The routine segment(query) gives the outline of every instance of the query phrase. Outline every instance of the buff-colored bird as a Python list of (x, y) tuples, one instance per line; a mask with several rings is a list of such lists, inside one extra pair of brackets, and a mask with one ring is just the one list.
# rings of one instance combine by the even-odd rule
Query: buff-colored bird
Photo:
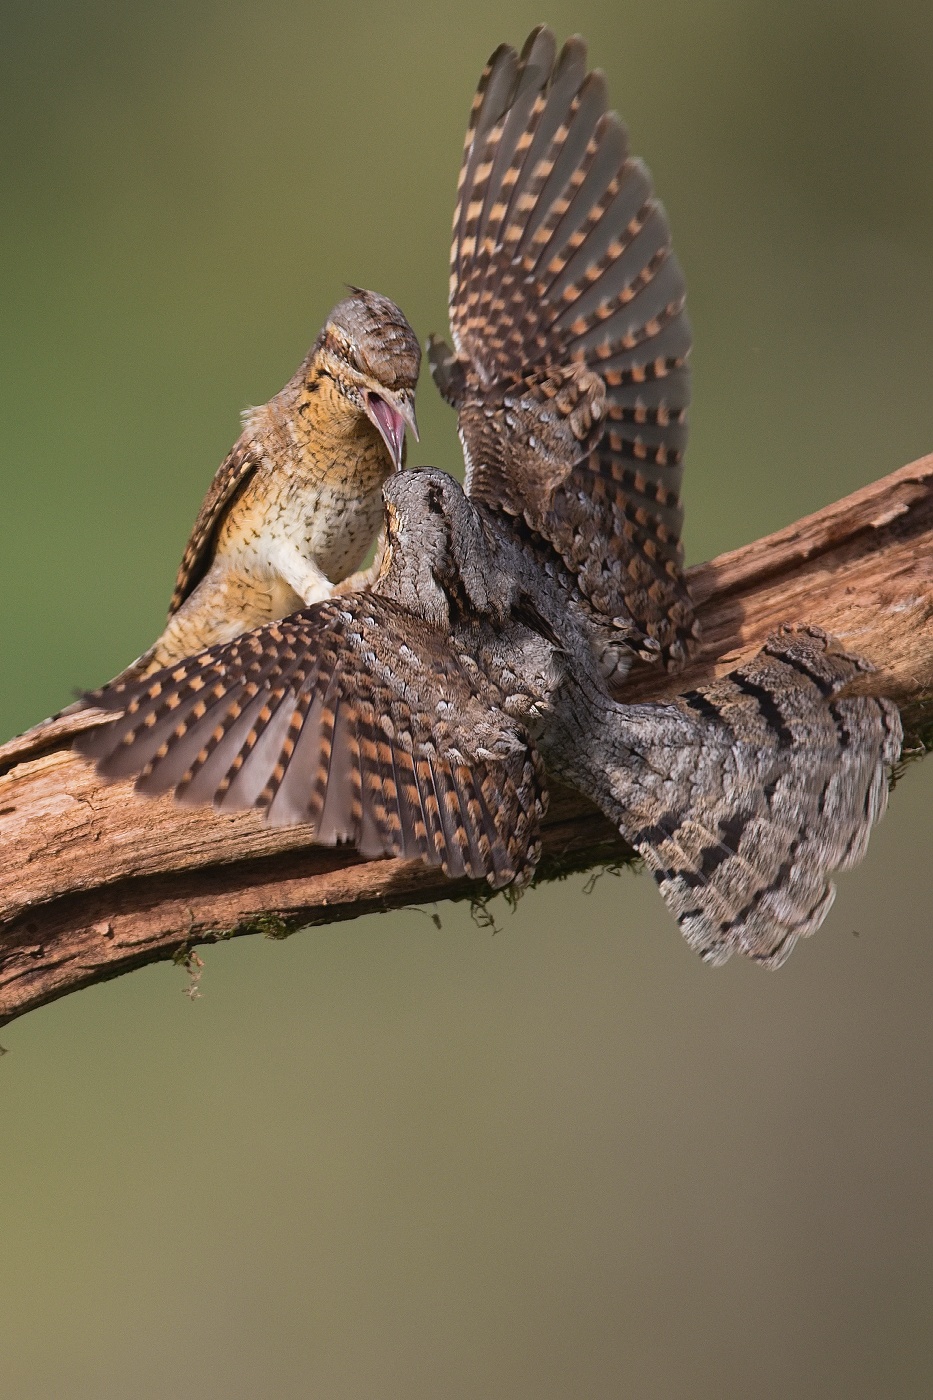
[[(414, 401), (421, 356), (418, 340), (400, 309), (385, 296), (355, 288), (334, 309), (295, 375), (268, 403), (245, 413), (243, 432), (216, 473), (203, 502), (179, 567), (166, 626), (157, 641), (119, 675), (119, 681), (143, 676), (214, 644), (230, 641), (248, 629), (283, 618), (300, 607), (326, 599), (334, 591), (365, 585), (378, 570), (379, 554), (371, 572), (357, 573), (382, 523), (382, 486), (391, 473), (404, 467), (406, 426), (417, 434)], [(79, 702), (0, 746), (0, 770), (40, 752), (62, 735), (93, 721)]]
[(241, 436), (217, 472), (202, 505), (179, 568), (166, 629), (129, 672), (140, 675), (326, 598), (360, 566), (382, 522), (382, 486), (391, 472), (404, 466), (406, 426), (415, 431), (414, 398), (420, 363), (420, 346), (405, 317), (393, 302), (373, 292), (355, 290), (333, 312), (295, 375), (269, 403), (246, 412)]

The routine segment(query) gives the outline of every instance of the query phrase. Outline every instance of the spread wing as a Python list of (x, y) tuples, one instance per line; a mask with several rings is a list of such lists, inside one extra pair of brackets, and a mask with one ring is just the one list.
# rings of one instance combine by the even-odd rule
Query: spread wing
[[(689, 943), (710, 963), (722, 963), (736, 950), (772, 967), (785, 961), (798, 938), (821, 927), (835, 896), (829, 874), (855, 866), (864, 856), (872, 827), (886, 809), (889, 769), (899, 756), (902, 739), (900, 716), (892, 702), (866, 697), (840, 698), (839, 691), (868, 664), (837, 650), (826, 635), (811, 627), (773, 636), (756, 658), (715, 683), (684, 694), (673, 708), (658, 707), (654, 736), (632, 746), (637, 751), (615, 795), (625, 809), (622, 832), (642, 854)], [(685, 722), (685, 734), (677, 734), (678, 720)]]
[(689, 388), (687, 358), (692, 338), (684, 309), (684, 278), (671, 249), (668, 222), (643, 164), (629, 155), (628, 131), (608, 106), (601, 73), (586, 71), (586, 46), (575, 37), (557, 54), (550, 29), (534, 30), (520, 56), (507, 46), (497, 50), (484, 71), (471, 113), (459, 185), (451, 258), (450, 317), (455, 353), (436, 343), (430, 355), (437, 385), (458, 411), (470, 495), (525, 521), (560, 553), (598, 614), (633, 620), (672, 669), (682, 664), (694, 644), (695, 622), (682, 571), (680, 490)]
[(216, 532), (227, 509), (246, 484), (257, 468), (258, 462), (249, 445), (241, 440), (234, 447), (216, 472), (202, 504), (178, 570), (175, 586), (169, 608), (169, 616), (173, 615), (202, 580), (211, 563)]
[(139, 682), (111, 685), (87, 698), (94, 704), (121, 714), (109, 727), (81, 737), (75, 746), (109, 779), (136, 777), (136, 789), (149, 794), (171, 791), (183, 802), (212, 804), (220, 810), (258, 806), (273, 824), (309, 823), (318, 844), (352, 843), (366, 856), (418, 857), (452, 876), (486, 877), (494, 887), (529, 879), (539, 854), (539, 822), (546, 801), (539, 760), (524, 730), (496, 706), (496, 694), (469, 660), (456, 655), (443, 636), (387, 599), (361, 594), (340, 603), (327, 601), (202, 653)]

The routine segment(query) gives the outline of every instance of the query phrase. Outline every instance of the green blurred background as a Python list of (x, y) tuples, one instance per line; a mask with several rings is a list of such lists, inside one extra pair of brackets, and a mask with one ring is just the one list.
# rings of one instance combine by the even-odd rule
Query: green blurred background
[[(440, 932), (421, 911), (207, 951), (199, 1001), (186, 1000), (184, 972), (160, 966), (63, 1000), (6, 1029), (0, 1072), (0, 1397), (4, 1400), (299, 1400), (562, 1400), (566, 1397), (926, 1397), (933, 1394), (933, 1036), (933, 871), (929, 857), (933, 762), (910, 769), (860, 871), (845, 877), (826, 927), (775, 976), (738, 963), (713, 973), (686, 950), (646, 877), (583, 879), (529, 893), (495, 934), (443, 905)], [(399, 300), (422, 337), (445, 326), (446, 246), (457, 166), (472, 89), (488, 51), (542, 19), (585, 35), (667, 204), (687, 276), (697, 344), (686, 541), (692, 560), (755, 538), (933, 448), (929, 331), (933, 316), (933, 11), (928, 0), (824, 4), (672, 0), (350, 4), (36, 1), (4, 10), (0, 73), (0, 323), (3, 501), (0, 735), (13, 733), (119, 669), (157, 634), (187, 530), (245, 406), (265, 400), (289, 375), (347, 281), (378, 288)], [(415, 461), (459, 466), (452, 416), (425, 383)]]

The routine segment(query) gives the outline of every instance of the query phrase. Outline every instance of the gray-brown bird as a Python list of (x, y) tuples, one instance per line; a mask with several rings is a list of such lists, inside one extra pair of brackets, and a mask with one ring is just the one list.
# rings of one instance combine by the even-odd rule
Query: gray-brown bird
[(546, 546), (515, 531), (504, 516), (472, 503), (446, 473), (405, 471), (385, 485), (389, 543), (373, 593), (332, 599), (141, 680), (112, 686), (90, 698), (116, 715), (112, 724), (81, 737), (76, 745), (108, 779), (135, 777), (137, 790), (228, 810), (258, 806), (273, 824), (308, 822), (318, 843), (352, 842), (364, 855), (416, 856), (454, 876), (485, 877), (493, 887), (530, 880), (540, 851), (539, 824), (548, 802), (544, 769), (594, 800), (646, 862), (691, 946), (715, 965), (737, 950), (770, 967), (781, 965), (798, 939), (820, 927), (833, 900), (832, 871), (858, 863), (887, 801), (888, 774), (902, 743), (898, 710), (887, 701), (840, 694), (864, 666), (816, 629), (800, 628), (772, 637), (759, 655), (729, 675), (665, 704), (624, 705), (605, 693), (572, 576)]
[(723, 680), (664, 705), (624, 705), (613, 696), (634, 654), (681, 664), (696, 632), (680, 563), (678, 490), (687, 392), (682, 280), (645, 169), (627, 158), (624, 127), (605, 111), (602, 79), (586, 72), (583, 43), (572, 39), (557, 58), (549, 30), (537, 30), (522, 51), (498, 50), (487, 69), (474, 110), (457, 213), (451, 307), (459, 354), (435, 352), (435, 369), (456, 404), (467, 466), (467, 492), (442, 471), (402, 472), (385, 483), (387, 548), (371, 592), (330, 599), (151, 675), (113, 685), (88, 698), (114, 715), (113, 723), (77, 741), (107, 778), (136, 777), (137, 789), (221, 808), (259, 807), (272, 823), (306, 822), (316, 842), (350, 841), (366, 854), (417, 856), (455, 875), (485, 876), (493, 886), (530, 879), (539, 850), (539, 821), (548, 801), (543, 768), (593, 799), (643, 856), (691, 944), (716, 963), (736, 949), (772, 966), (824, 918), (833, 892), (826, 875), (857, 860), (886, 801), (886, 771), (900, 747), (898, 712), (882, 701), (839, 697), (860, 664), (812, 629), (775, 636), (758, 657)]
[(691, 343), (682, 270), (672, 252), (668, 222), (643, 162), (630, 156), (627, 129), (608, 107), (604, 74), (587, 71), (585, 43), (572, 37), (558, 55), (551, 30), (539, 27), (518, 54), (507, 45), (496, 50), (483, 72), (470, 115), (453, 222), (449, 306), (455, 352), (433, 340), (428, 355), (438, 388), (457, 409), (469, 496), (511, 516), (551, 545), (575, 578), (592, 616), (593, 633), (603, 672), (617, 686), (635, 656), (677, 670), (695, 647), (698, 630), (683, 571), (681, 485), (690, 387), (688, 361)]

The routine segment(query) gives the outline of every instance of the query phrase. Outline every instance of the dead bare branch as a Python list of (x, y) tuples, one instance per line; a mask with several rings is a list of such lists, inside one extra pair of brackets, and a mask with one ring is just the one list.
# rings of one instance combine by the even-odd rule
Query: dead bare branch
[[(363, 861), (349, 851), (309, 847), (302, 828), (268, 829), (254, 812), (225, 815), (137, 797), (128, 785), (102, 785), (91, 768), (69, 751), (70, 737), (87, 719), (70, 716), (40, 744), (13, 741), (0, 749), (0, 839), (4, 858), (0, 888), (0, 1025), (61, 995), (154, 961), (187, 956), (195, 945), (250, 933), (284, 936), (294, 929), (416, 903), (482, 896), (488, 889), (466, 881), (452, 882), (417, 862)], [(691, 670), (673, 680), (644, 671), (630, 682), (632, 699), (659, 699), (730, 668), (783, 622), (816, 622), (878, 667), (863, 687), (893, 698), (911, 714), (933, 691), (933, 456), (929, 456), (787, 528), (690, 571), (706, 644)], [(541, 878), (626, 858), (622, 840), (593, 808), (572, 794), (555, 793), (546, 826)]]

